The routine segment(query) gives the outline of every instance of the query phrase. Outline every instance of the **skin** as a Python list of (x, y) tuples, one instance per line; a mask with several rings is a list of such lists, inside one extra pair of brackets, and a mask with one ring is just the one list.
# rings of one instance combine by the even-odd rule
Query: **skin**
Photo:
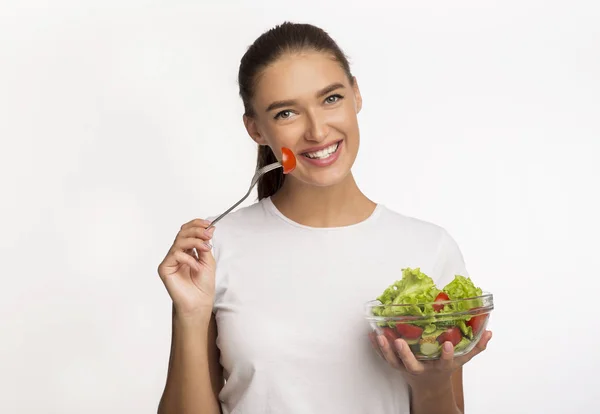
[[(357, 116), (363, 103), (356, 78), (349, 79), (340, 65), (327, 54), (309, 51), (284, 55), (263, 70), (258, 77), (252, 102), (253, 116), (244, 116), (243, 121), (250, 136), (257, 144), (269, 146), (280, 160), (282, 147), (289, 147), (296, 155), (298, 163), (295, 170), (287, 176), (283, 187), (271, 198), (282, 214), (297, 222), (312, 227), (334, 227), (350, 225), (364, 220), (372, 214), (376, 204), (365, 196), (357, 186), (351, 171), (359, 150), (360, 136)], [(216, 345), (217, 328), (212, 310), (214, 296), (215, 264), (209, 244), (215, 229), (206, 232), (207, 221), (196, 219), (182, 226), (165, 258), (159, 266), (158, 272), (173, 302), (173, 335), (167, 380), (157, 413), (220, 413), (218, 395), (223, 385), (223, 374)], [(411, 414), (454, 414), (463, 412), (462, 366), (486, 347), (492, 334), (487, 331), (475, 350), (463, 358), (453, 358), (452, 352), (444, 352), (441, 361), (426, 363), (418, 362), (404, 341), (398, 340), (392, 345), (384, 337), (372, 338), (375, 350), (405, 378), (411, 389)], [(309, 148), (339, 141), (343, 140), (338, 161), (327, 167), (317, 167), (307, 162), (301, 154)]]
[(206, 229), (210, 223), (200, 219), (196, 219), (182, 225), (170, 249), (158, 268), (158, 272), (173, 302), (172, 331), (171, 349), (166, 384), (157, 410), (158, 414), (221, 414), (218, 394), (224, 385), (222, 368), (219, 363), (219, 352), (216, 345), (217, 327), (212, 309), (215, 287), (215, 263), (209, 243), (216, 228)]
[[(351, 169), (359, 150), (360, 138), (357, 115), (362, 107), (362, 98), (356, 80), (350, 81), (338, 63), (322, 53), (303, 52), (285, 55), (264, 70), (255, 86), (255, 94), (252, 104), (255, 115), (243, 119), (249, 134), (256, 143), (269, 146), (280, 160), (281, 146), (289, 147), (297, 156), (297, 167), (285, 180), (283, 188), (272, 197), (273, 202), (283, 214), (300, 223), (314, 227), (328, 227), (348, 225), (366, 219), (377, 205), (363, 194), (356, 184)], [(318, 168), (311, 165), (299, 154), (312, 147), (333, 143), (343, 139), (340, 157), (334, 164), (325, 168)], [(290, 100), (294, 103), (273, 109), (267, 110), (273, 103)], [(332, 84), (341, 86), (323, 94)]]

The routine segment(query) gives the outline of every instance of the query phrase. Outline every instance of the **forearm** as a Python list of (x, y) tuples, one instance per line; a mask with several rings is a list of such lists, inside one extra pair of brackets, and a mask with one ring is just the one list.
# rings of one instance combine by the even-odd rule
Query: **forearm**
[(411, 387), (411, 414), (463, 414), (463, 412), (458, 406), (455, 397), (451, 381), (450, 380), (440, 385), (433, 385), (427, 384)]
[(210, 311), (208, 315), (195, 318), (181, 319), (174, 312), (172, 326), (173, 330), (169, 368), (165, 389), (158, 410), (158, 414), (220, 414), (220, 407), (212, 386), (209, 365), (208, 339), (209, 333)]

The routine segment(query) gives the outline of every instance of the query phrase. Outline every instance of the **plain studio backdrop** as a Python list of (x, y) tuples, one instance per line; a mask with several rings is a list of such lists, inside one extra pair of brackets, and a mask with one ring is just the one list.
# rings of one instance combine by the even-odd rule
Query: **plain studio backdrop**
[(475, 283), (496, 295), (491, 327), (495, 334), (487, 351), (464, 367), (467, 413), (534, 413), (555, 414), (596, 412), (600, 342), (597, 325), (599, 279), (600, 31), (600, 12), (595, 3), (544, 1), (363, 2), (331, 1), (325, 6), (310, 3), (270, 2), (249, 9), (240, 2), (217, 6), (184, 1), (146, 2), (132, 0), (115, 2), (13, 2), (0, 7), (0, 171), (1, 175), (0, 412), (9, 414), (154, 413), (164, 384), (170, 343), (170, 300), (155, 270), (183, 222), (220, 213), (245, 193), (255, 166), (255, 146), (244, 130), (236, 80), (239, 61), (249, 44), (266, 29), (285, 20), (315, 23), (329, 31), (349, 56), (365, 100), (360, 116), (362, 146), (353, 172), (369, 197), (399, 212), (443, 225), (458, 240)]

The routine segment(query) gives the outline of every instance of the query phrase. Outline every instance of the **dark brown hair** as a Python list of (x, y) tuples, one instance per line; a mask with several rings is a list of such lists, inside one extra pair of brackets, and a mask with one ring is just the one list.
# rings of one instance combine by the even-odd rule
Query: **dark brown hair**
[[(254, 110), (251, 103), (258, 75), (269, 65), (286, 53), (298, 52), (308, 50), (328, 53), (341, 65), (351, 83), (353, 79), (348, 60), (344, 53), (332, 38), (322, 29), (310, 24), (285, 22), (261, 34), (248, 49), (241, 60), (238, 77), (239, 93), (244, 105), (245, 115), (250, 117), (254, 115)], [(281, 169), (277, 170), (264, 175), (258, 182), (258, 200), (274, 195), (281, 187), (285, 177)], [(257, 164), (257, 169), (278, 161), (270, 147), (261, 145), (258, 149)]]

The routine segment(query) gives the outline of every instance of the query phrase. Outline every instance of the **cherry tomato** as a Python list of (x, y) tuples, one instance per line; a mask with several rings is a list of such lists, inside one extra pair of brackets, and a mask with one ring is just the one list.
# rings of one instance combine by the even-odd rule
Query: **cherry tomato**
[[(449, 301), (449, 296), (444, 292), (440, 292), (435, 299), (435, 302)], [(439, 305), (434, 304), (433, 307), (434, 311), (439, 312), (444, 308), (444, 304), (437, 304)]]
[(408, 340), (415, 339), (419, 338), (423, 332), (423, 328), (413, 325), (405, 323), (398, 323), (396, 326), (396, 330), (401, 337)]
[(442, 344), (447, 341), (451, 342), (453, 346), (455, 346), (461, 341), (462, 337), (460, 330), (458, 327), (451, 327), (453, 328), (449, 328), (437, 338), (437, 341), (441, 344)]
[(284, 147), (282, 149), (282, 160), (283, 170), (284, 174), (288, 174), (290, 173), (295, 169), (296, 165), (296, 158), (292, 151), (288, 148)]
[(392, 328), (386, 327), (384, 328), (382, 328), (383, 334), (391, 345), (398, 337), (397, 335)]
[(488, 314), (482, 314), (480, 315), (474, 316), (468, 321), (466, 323), (467, 326), (471, 326), (474, 335), (478, 335), (486, 321)]

